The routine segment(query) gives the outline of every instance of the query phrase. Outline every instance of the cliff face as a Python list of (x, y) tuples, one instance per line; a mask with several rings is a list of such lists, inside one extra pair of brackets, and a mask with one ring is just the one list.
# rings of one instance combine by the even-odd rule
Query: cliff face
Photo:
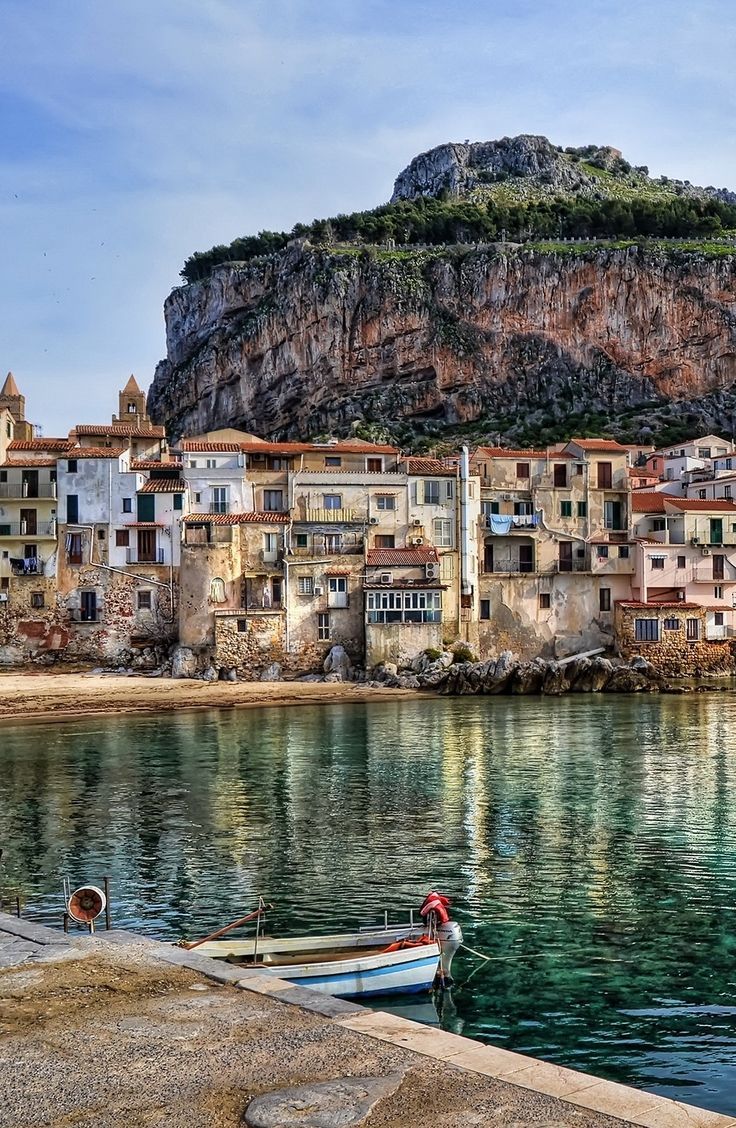
[(175, 437), (231, 425), (278, 439), (346, 433), (355, 419), (392, 427), (435, 420), (451, 425), (486, 417), (504, 418), (506, 437), (518, 435), (526, 422), (542, 418), (560, 420), (587, 409), (613, 415), (641, 408), (643, 420), (655, 405), (682, 400), (704, 425), (718, 421), (736, 378), (736, 258), (607, 249), (543, 254), (500, 246), (469, 252), (336, 253), (293, 247), (269, 260), (219, 266), (208, 280), (174, 290), (165, 304), (168, 358), (159, 364), (149, 396), (149, 413)]

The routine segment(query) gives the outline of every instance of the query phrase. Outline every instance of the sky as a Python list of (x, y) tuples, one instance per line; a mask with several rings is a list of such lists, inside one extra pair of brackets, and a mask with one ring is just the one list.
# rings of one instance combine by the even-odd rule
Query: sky
[(508, 0), (329, 0), (0, 0), (0, 378), (11, 368), (27, 401), (27, 416), (48, 435), (64, 434), (77, 422), (107, 422), (131, 371), (146, 388), (166, 350), (162, 306), (188, 254), (263, 229), (290, 229), (295, 222), (373, 206), (389, 199), (394, 178), (415, 154), (447, 141), (486, 140), (521, 133), (546, 134), (556, 145), (612, 144), (633, 163), (696, 183), (736, 188), (736, 7), (727, 0)]

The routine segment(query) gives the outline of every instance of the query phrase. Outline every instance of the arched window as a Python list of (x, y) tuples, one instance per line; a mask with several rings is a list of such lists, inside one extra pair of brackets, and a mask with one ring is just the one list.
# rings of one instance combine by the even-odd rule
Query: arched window
[(226, 601), (225, 584), (223, 578), (213, 578), (210, 583), (210, 601), (214, 603), (223, 603)]

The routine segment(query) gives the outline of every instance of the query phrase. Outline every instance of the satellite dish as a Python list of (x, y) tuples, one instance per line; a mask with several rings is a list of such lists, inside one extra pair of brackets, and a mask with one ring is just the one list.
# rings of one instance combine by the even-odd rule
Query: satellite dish
[(97, 887), (89, 885), (80, 887), (73, 891), (68, 898), (67, 909), (70, 917), (78, 923), (91, 925), (98, 916), (105, 910), (106, 900), (104, 892)]

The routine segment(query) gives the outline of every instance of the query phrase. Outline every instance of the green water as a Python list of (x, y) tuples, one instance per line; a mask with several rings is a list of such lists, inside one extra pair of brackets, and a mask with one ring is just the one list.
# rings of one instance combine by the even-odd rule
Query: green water
[(463, 699), (106, 719), (50, 726), (3, 726), (0, 738), (0, 843), (5, 851), (5, 885), (21, 884), (28, 901), (27, 915), (51, 924), (61, 921), (63, 876), (80, 883), (112, 875), (115, 923), (163, 938), (199, 935), (253, 907), (259, 892), (279, 906), (273, 929), (304, 932), (352, 925), (385, 907), (397, 915), (435, 886), (452, 895), (469, 944), (493, 955), (514, 957), (481, 965), (465, 956), (454, 967), (460, 983), (441, 1011), (444, 1025), (474, 1037), (733, 1114), (736, 1107), (736, 696), (720, 694), (685, 698)]

